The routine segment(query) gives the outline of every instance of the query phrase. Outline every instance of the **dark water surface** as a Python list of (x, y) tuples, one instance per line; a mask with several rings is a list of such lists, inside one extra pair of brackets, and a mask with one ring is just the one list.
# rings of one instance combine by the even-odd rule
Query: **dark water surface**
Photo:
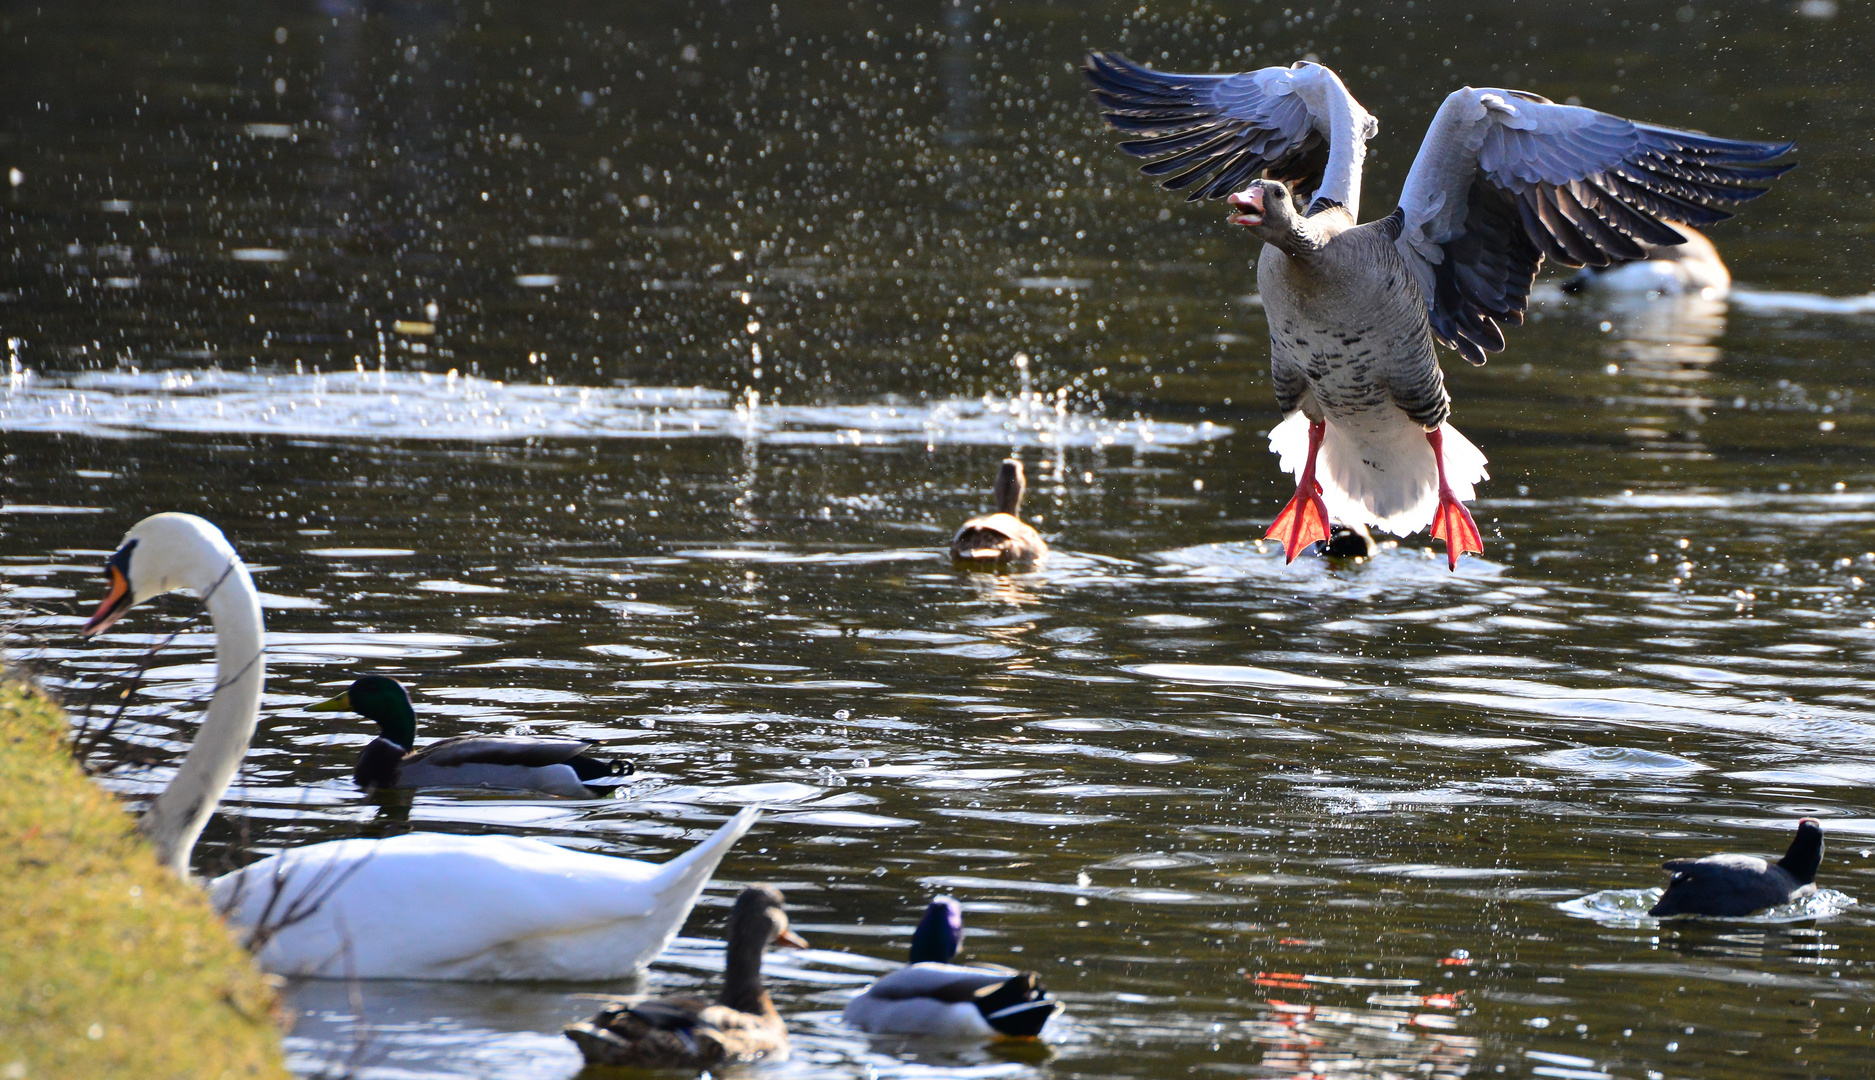
[[(182, 752), (211, 672), (210, 636), (185, 597), (154, 603), (90, 646), (75, 637), (103, 555), (145, 513), (187, 509), (223, 526), (269, 595), (269, 706), (241, 785), (196, 852), (203, 873), (282, 846), (406, 827), (513, 832), (662, 860), (744, 802), (774, 808), (731, 855), (683, 941), (646, 978), (655, 989), (707, 986), (722, 907), (741, 881), (780, 883), (817, 951), (772, 959), (773, 987), (797, 1034), (794, 1061), (749, 1071), (776, 1077), (1534, 1076), (1592, 1078), (1867, 1076), (1875, 1035), (1873, 888), (1875, 535), (1870, 302), (1873, 277), (1867, 14), (1859, 5), (1368, 5), (1096, 5), (439, 4), (322, 2), (315, 5), (13, 5), (0, 12), (0, 169), (20, 170), (4, 204), (0, 320), (12, 373), (1, 398), (0, 600), (10, 652), (79, 706), (116, 697), (154, 639), (187, 625), (137, 687), (109, 783), (148, 793)], [(1284, 564), (1253, 541), (1289, 492), (1261, 438), (1275, 421), (1247, 240), (1135, 176), (1099, 127), (1072, 68), (1086, 47), (1116, 45), (1167, 68), (1283, 62), (1316, 52), (1379, 117), (1366, 214), (1385, 213), (1439, 96), (1462, 83), (1521, 86), (1650, 120), (1799, 143), (1800, 169), (1715, 237), (1744, 289), (1731, 301), (1609, 307), (1544, 290), (1533, 319), (1486, 368), (1448, 365), (1457, 423), (1493, 460), (1477, 509), (1488, 551), (1451, 574), (1417, 536), (1360, 565)], [(297, 1067), (382, 1077), (568, 1077), (578, 1057), (556, 1031), (616, 986), (307, 985), (292, 987)], [(639, 763), (627, 798), (594, 803), (442, 796), (369, 803), (347, 778), (365, 727), (296, 709), (368, 670), (410, 682), (427, 736), (510, 729), (575, 733)], [(901, 956), (922, 901), (941, 890), (966, 903), (972, 958), (1034, 967), (1070, 1007), (1044, 1046), (947, 1047), (853, 1037), (836, 1024), (845, 996)], [(1661, 858), (1724, 850), (1779, 853), (1797, 816), (1825, 821), (1824, 898), (1753, 922), (1663, 926), (1641, 916)], [(1039, 574), (957, 574), (938, 553), (1012, 447), (1029, 461), (1032, 511), (1058, 551)]]

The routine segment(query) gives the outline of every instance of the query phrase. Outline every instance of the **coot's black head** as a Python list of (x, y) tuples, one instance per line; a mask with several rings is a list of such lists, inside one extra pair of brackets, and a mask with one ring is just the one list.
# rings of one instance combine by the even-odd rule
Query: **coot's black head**
[(1785, 870), (1801, 885), (1813, 882), (1823, 854), (1823, 832), (1817, 819), (1805, 818), (1799, 822), (1797, 833), (1785, 855), (1777, 864)]

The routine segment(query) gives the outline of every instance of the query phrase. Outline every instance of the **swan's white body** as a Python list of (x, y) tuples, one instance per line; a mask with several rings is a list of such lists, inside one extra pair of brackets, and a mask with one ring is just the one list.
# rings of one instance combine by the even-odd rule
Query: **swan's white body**
[(1581, 291), (1622, 295), (1674, 297), (1692, 295), (1712, 299), (1724, 299), (1732, 286), (1729, 270), (1711, 241), (1693, 228), (1676, 223), (1668, 224), (1685, 239), (1681, 244), (1651, 247), (1643, 260), (1622, 263), (1603, 268), (1586, 267), (1570, 281), (1569, 286)]
[[(465, 980), (594, 980), (630, 977), (658, 955), (677, 933), (724, 854), (755, 822), (757, 810), (747, 807), (700, 844), (663, 865), (585, 852), (527, 838), (418, 833), (377, 840), (352, 838), (290, 850), (213, 881), (210, 896), (237, 926), (260, 932), (259, 960), (272, 973), (299, 976)], [(312, 914), (270, 932), (269, 924), (303, 908)]]
[[(257, 933), (263, 966), (278, 973), (348, 977), (463, 979), (623, 978), (639, 970), (675, 936), (723, 855), (759, 816), (754, 807), (744, 809), (694, 849), (662, 865), (571, 850), (532, 839), (416, 833), (382, 840), (345, 840), (292, 849), (214, 881), (211, 894), (233, 921)], [(239, 766), (257, 722), (264, 675), (264, 631), (258, 594), (238, 556), (216, 526), (194, 515), (165, 513), (138, 522), (107, 565), (112, 590), (84, 630), (87, 635), (104, 632), (134, 604), (165, 592), (189, 588), (204, 598), (217, 634), (217, 689), (187, 757), (140, 824), (164, 863), (186, 876), (192, 847)]]

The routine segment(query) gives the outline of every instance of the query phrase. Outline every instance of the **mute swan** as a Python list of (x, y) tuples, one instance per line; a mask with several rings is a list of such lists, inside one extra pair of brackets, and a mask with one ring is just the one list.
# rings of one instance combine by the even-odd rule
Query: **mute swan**
[(764, 953), (769, 944), (806, 949), (807, 943), (790, 930), (782, 892), (770, 885), (753, 885), (740, 892), (729, 919), (722, 990), (714, 1004), (690, 997), (633, 997), (608, 1004), (590, 1020), (567, 1026), (564, 1034), (578, 1046), (589, 1064), (647, 1067), (713, 1068), (723, 1063), (785, 1057), (789, 1047), (787, 1029), (763, 986), (761, 971)]
[(306, 708), (315, 712), (351, 711), (377, 722), (381, 734), (363, 749), (353, 779), (362, 789), (444, 787), (530, 790), (579, 799), (602, 797), (633, 771), (631, 763), (602, 760), (587, 754), (592, 744), (576, 738), (507, 735), (465, 736), (444, 739), (413, 750), (417, 721), (406, 689), (394, 678), (374, 675), (357, 678), (343, 694)]
[(1110, 126), (1139, 137), (1119, 145), (1126, 153), (1155, 159), (1141, 170), (1193, 199), (1230, 197), (1230, 218), (1264, 241), (1257, 280), (1270, 330), (1272, 377), (1284, 421), (1270, 433), (1270, 447), (1298, 480), (1297, 492), (1269, 529), (1291, 558), (1329, 533), (1330, 521), (1373, 525), (1402, 536), (1426, 527), (1445, 543), (1451, 569), (1462, 553), (1482, 551), (1481, 537), (1465, 503), (1486, 475), (1484, 455), (1447, 423), (1451, 403), (1433, 346), (1436, 339), (1476, 365), (1505, 345), (1499, 322), (1521, 323), (1536, 272), (1545, 256), (1570, 267), (1644, 258), (1648, 246), (1682, 243), (1670, 221), (1706, 225), (1723, 219), (1792, 166), (1776, 162), (1793, 144), (1733, 141), (1636, 122), (1512, 90), (1463, 88), (1446, 97), (1406, 178), (1397, 211), (1381, 220), (1358, 225), (1364, 146), (1379, 126), (1330, 69), (1310, 61), (1238, 74), (1175, 74), (1148, 70), (1116, 54), (1094, 52), (1084, 68)]
[(1663, 864), (1673, 875), (1660, 900), (1647, 912), (1651, 916), (1699, 915), (1723, 917), (1737, 917), (1810, 896), (1817, 890), (1814, 881), (1823, 853), (1823, 834), (1818, 820), (1807, 818), (1800, 820), (1797, 833), (1783, 858), (1773, 865), (1758, 857), (1719, 854), (1696, 859), (1676, 859)]
[(967, 520), (951, 542), (951, 556), (958, 562), (986, 567), (1001, 565), (1020, 567), (1032, 566), (1047, 555), (1047, 544), (1036, 530), (1017, 516), (1026, 488), (1024, 473), (1019, 459), (1011, 458), (1001, 463), (992, 491), (996, 512)]
[[(341, 840), (289, 850), (212, 881), (210, 896), (234, 923), (250, 931), (264, 968), (280, 974), (372, 978), (495, 979), (594, 979), (624, 977), (640, 969), (675, 936), (717, 863), (759, 815), (749, 806), (685, 854), (660, 865), (568, 849), (530, 838), (415, 833), (379, 840)], [(142, 823), (163, 862), (185, 875), (193, 843), (239, 764), (257, 720), (263, 673), (263, 627), (257, 595), (245, 567), (217, 528), (199, 517), (168, 512), (138, 522), (106, 565), (109, 592), (82, 633), (101, 634), (137, 602), (174, 589), (193, 589), (203, 597), (217, 630), (217, 690), (189, 754)]]
[(88, 638), (105, 632), (136, 603), (173, 590), (190, 589), (200, 596), (216, 629), (216, 689), (183, 764), (140, 822), (161, 863), (187, 878), (192, 848), (244, 757), (256, 726), (265, 670), (262, 614), (258, 594), (244, 565), (222, 533), (206, 520), (188, 514), (162, 513), (137, 522), (106, 564), (107, 594), (80, 634)]
[(1646, 256), (1642, 260), (1616, 263), (1603, 267), (1585, 267), (1561, 287), (1568, 292), (1671, 296), (1692, 294), (1715, 300), (1724, 298), (1730, 290), (1732, 276), (1710, 239), (1691, 227), (1667, 222), (1683, 239), (1682, 243), (1646, 247)]
[(1036, 974), (1000, 967), (959, 966), (951, 963), (961, 944), (963, 932), (961, 906), (949, 896), (933, 899), (913, 936), (909, 966), (882, 977), (846, 1005), (842, 1019), (848, 1026), (873, 1034), (918, 1034), (952, 1038), (1035, 1037), (1063, 1006), (1038, 985)]

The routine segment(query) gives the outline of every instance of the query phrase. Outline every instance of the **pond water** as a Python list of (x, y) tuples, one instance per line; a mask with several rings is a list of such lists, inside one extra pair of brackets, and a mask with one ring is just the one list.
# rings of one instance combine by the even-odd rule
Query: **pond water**
[[(12, 373), (1, 397), (0, 603), (9, 654), (83, 710), (131, 689), (130, 721), (104, 749), (105, 782), (135, 797), (160, 787), (200, 713), (212, 637), (186, 597), (149, 604), (96, 644), (76, 638), (104, 557), (131, 523), (160, 509), (202, 513), (228, 532), (269, 596), (268, 708), (241, 783), (196, 850), (204, 874), (291, 844), (408, 828), (525, 834), (662, 860), (743, 803), (769, 805), (645, 986), (708, 988), (725, 906), (742, 881), (781, 884), (814, 951), (770, 958), (771, 985), (796, 1034), (794, 1060), (746, 1070), (758, 1077), (1538, 1076), (1659, 1078), (1864, 1075), (1875, 1027), (1874, 816), (1863, 788), (1875, 775), (1875, 423), (1869, 410), (1875, 220), (1866, 179), (1869, 14), (1855, 4), (1381, 5), (853, 4), (143, 5), (114, 2), (0, 12), (17, 61), (0, 74), (4, 225), (0, 317)], [(1492, 458), (1476, 509), (1487, 551), (1450, 572), (1421, 535), (1352, 565), (1282, 558), (1255, 539), (1292, 490), (1264, 445), (1275, 416), (1249, 244), (1222, 216), (1154, 189), (1112, 148), (1073, 70), (1085, 48), (1115, 46), (1165, 67), (1247, 66), (1319, 54), (1378, 116), (1367, 214), (1385, 213), (1438, 98), (1459, 84), (1508, 85), (1721, 135), (1798, 139), (1798, 170), (1714, 237), (1741, 285), (1732, 300), (1609, 306), (1542, 287), (1531, 321), (1482, 369), (1447, 358), (1457, 425)], [(308, 983), (289, 987), (294, 1065), (306, 1075), (569, 1077), (579, 1063), (558, 1028), (625, 986)], [(622, 799), (359, 798), (348, 778), (365, 726), (299, 709), (366, 671), (409, 682), (427, 737), (505, 729), (581, 735), (639, 766)], [(921, 904), (940, 891), (965, 903), (970, 958), (1033, 967), (1069, 1007), (1041, 1046), (942, 1046), (855, 1037), (836, 1023), (844, 998), (901, 957)], [(1643, 916), (1661, 859), (1727, 850), (1777, 854), (1802, 815), (1822, 818), (1829, 845), (1813, 903), (1736, 923), (1660, 924)], [(1012, 448), (1029, 462), (1032, 513), (1057, 550), (1037, 574), (959, 574), (939, 552)]]

